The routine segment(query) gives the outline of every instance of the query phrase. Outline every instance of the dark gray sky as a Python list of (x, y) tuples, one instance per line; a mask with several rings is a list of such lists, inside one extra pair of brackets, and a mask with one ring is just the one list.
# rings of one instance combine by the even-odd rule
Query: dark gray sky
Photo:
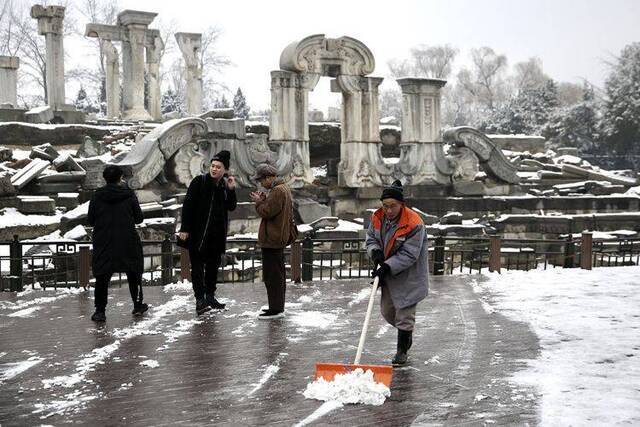
[[(225, 30), (220, 45), (221, 52), (231, 58), (236, 65), (222, 76), (233, 91), (240, 85), (254, 108), (268, 108), (270, 101), (270, 71), (276, 69), (281, 51), (289, 43), (313, 34), (323, 33), (330, 37), (348, 35), (359, 39), (371, 49), (376, 59), (375, 75), (387, 77), (388, 71), (386, 64), (389, 59), (408, 56), (409, 49), (418, 44), (450, 44), (460, 48), (457, 67), (465, 63), (470, 48), (488, 46), (508, 57), (510, 66), (533, 56), (541, 58), (546, 73), (556, 80), (578, 82), (584, 77), (597, 86), (601, 86), (607, 73), (604, 61), (619, 53), (624, 46), (640, 39), (640, 0), (531, 0), (527, 1), (489, 0), (362, 1), (328, 0), (313, 2), (296, 0), (274, 1), (194, 1), (122, 0), (124, 8), (158, 12), (164, 21), (176, 20), (179, 31), (200, 32), (210, 25), (219, 25)], [(312, 95), (311, 102), (321, 108), (334, 103), (337, 98), (328, 94), (328, 85), (324, 81)], [(396, 82), (386, 81), (387, 86)]]

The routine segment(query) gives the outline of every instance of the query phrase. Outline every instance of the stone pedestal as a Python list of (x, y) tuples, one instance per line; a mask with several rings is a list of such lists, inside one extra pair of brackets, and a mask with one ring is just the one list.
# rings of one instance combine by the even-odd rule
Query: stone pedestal
[(401, 154), (396, 171), (402, 178), (404, 185), (439, 184), (449, 184), (451, 181), (450, 177), (453, 172), (444, 155), (442, 139), (440, 133), (440, 110), (441, 89), (447, 82), (439, 79), (408, 78), (396, 79), (403, 93), (402, 113)]
[(0, 56), (0, 104), (10, 103), (14, 109), (17, 105), (17, 71), (19, 67), (19, 58), (12, 56)]
[(144, 106), (144, 82), (145, 60), (145, 46), (148, 26), (157, 15), (156, 13), (128, 10), (118, 13), (118, 24), (125, 28), (126, 36), (122, 43), (123, 67), (123, 118), (127, 120), (146, 120), (150, 121), (153, 119)]
[(202, 112), (202, 92), (203, 88), (202, 75), (202, 69), (200, 60), (201, 50), (201, 42), (202, 34), (196, 33), (176, 33), (175, 38), (185, 60), (186, 76), (186, 108), (188, 113), (194, 115), (200, 115)]
[(120, 64), (118, 51), (111, 41), (107, 40), (102, 40), (105, 63), (106, 81), (106, 97), (107, 109), (106, 114), (108, 119), (117, 119), (120, 115), (120, 99), (119, 64)]
[(46, 40), (46, 91), (47, 103), (55, 110), (64, 110), (70, 108), (65, 103), (64, 64), (63, 31), (63, 21), (65, 14), (65, 7), (59, 6), (50, 6), (44, 7), (40, 5), (34, 5), (31, 10), (31, 17), (38, 20), (38, 31), (40, 35), (44, 35)]

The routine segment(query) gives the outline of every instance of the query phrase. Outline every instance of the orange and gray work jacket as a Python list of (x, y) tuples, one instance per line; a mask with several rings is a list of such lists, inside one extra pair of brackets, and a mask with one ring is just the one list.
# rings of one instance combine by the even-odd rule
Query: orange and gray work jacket
[(385, 262), (390, 268), (390, 272), (384, 279), (385, 287), (389, 290), (394, 306), (398, 309), (405, 308), (416, 304), (427, 296), (428, 290), (428, 238), (424, 224), (420, 216), (408, 207), (404, 207), (396, 221), (390, 221), (386, 220), (383, 209), (379, 209), (373, 213), (366, 237), (366, 248), (370, 258), (373, 250), (378, 249), (383, 251), (385, 258)]

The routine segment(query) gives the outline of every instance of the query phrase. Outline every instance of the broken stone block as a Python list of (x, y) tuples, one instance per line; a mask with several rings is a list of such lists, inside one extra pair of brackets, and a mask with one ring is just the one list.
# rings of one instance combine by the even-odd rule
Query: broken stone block
[(485, 187), (483, 183), (476, 181), (459, 181), (453, 183), (453, 187), (454, 195), (458, 196), (483, 195), (485, 194)]
[(331, 216), (331, 208), (328, 206), (319, 203), (311, 199), (307, 198), (302, 198), (294, 200), (297, 207), (297, 211), (302, 223), (307, 224), (311, 223), (316, 220), (320, 218), (327, 217)]
[(233, 108), (216, 108), (218, 109), (213, 109), (206, 112), (200, 115), (201, 120), (202, 119), (210, 118), (215, 119), (234, 119), (234, 112)]
[(80, 146), (76, 154), (76, 157), (83, 157), (85, 158), (99, 156), (107, 152), (108, 150), (104, 144), (100, 142), (93, 140), (90, 136), (85, 136), (84, 140)]
[(13, 151), (10, 149), (6, 147), (1, 147), (0, 145), (0, 162), (11, 161), (13, 158)]
[(440, 224), (442, 224), (461, 225), (462, 223), (463, 215), (459, 212), (450, 212), (446, 214), (440, 219)]
[(51, 144), (47, 143), (33, 147), (29, 157), (33, 159), (37, 158), (49, 161), (51, 162), (60, 156), (60, 155)]
[(435, 224), (439, 222), (439, 217), (432, 215), (426, 213), (412, 206), (412, 210), (419, 214), (422, 219), (424, 223), (424, 224), (429, 225)]
[(44, 175), (38, 176), (38, 182), (45, 183), (54, 183), (73, 182), (80, 183), (85, 179), (86, 173), (85, 171), (68, 171), (66, 172), (57, 172), (51, 173)]
[(80, 159), (79, 162), (80, 166), (86, 171), (86, 175), (82, 185), (86, 189), (96, 189), (105, 185), (106, 183), (103, 178), (102, 174), (107, 164), (103, 160), (96, 158), (91, 158), (89, 159)]
[(53, 165), (56, 170), (60, 172), (68, 171), (70, 172), (75, 171), (80, 172), (84, 172), (84, 170), (75, 160), (70, 154), (62, 154), (53, 160)]
[(54, 113), (52, 107), (48, 106), (43, 106), (34, 108), (24, 113), (25, 121), (31, 123), (47, 123), (54, 119)]
[(79, 193), (72, 192), (70, 193), (59, 193), (55, 196), (56, 206), (63, 207), (67, 209), (67, 211), (74, 209), (79, 205)]
[(6, 173), (0, 173), (0, 197), (12, 196), (16, 194), (16, 190), (11, 181), (11, 177)]
[(233, 119), (216, 119), (208, 118), (204, 120), (206, 121), (209, 134), (210, 133), (217, 134), (223, 136), (232, 136), (238, 139), (246, 139), (246, 134), (245, 123), (244, 119), (239, 118)]
[(19, 212), (26, 214), (38, 214), (51, 215), (55, 213), (55, 202), (52, 198), (45, 196), (18, 196), (18, 204), (17, 208)]
[(19, 170), (23, 168), (31, 162), (31, 159), (27, 158), (23, 159), (17, 160), (7, 164), (8, 167), (15, 170)]
[(41, 174), (50, 164), (49, 162), (41, 159), (35, 159), (21, 169), (14, 175), (11, 178), (11, 184), (18, 189), (22, 188)]

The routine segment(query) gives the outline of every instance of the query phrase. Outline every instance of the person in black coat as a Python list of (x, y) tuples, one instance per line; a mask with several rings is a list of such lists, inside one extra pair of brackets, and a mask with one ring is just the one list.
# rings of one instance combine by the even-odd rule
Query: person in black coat
[(191, 264), (191, 272), (193, 288), (196, 301), (196, 314), (201, 314), (211, 309), (224, 309), (226, 305), (219, 302), (215, 297), (218, 270), (221, 262), (221, 258), (225, 251), (228, 227), (228, 212), (235, 210), (237, 203), (235, 188), (236, 184), (235, 178), (227, 174), (230, 162), (230, 151), (223, 150), (213, 157), (210, 164), (209, 173), (197, 176), (191, 181), (183, 204), (181, 225), (179, 237), (187, 243)]
[(143, 259), (142, 243), (134, 225), (143, 222), (143, 215), (137, 198), (134, 192), (125, 186), (122, 169), (114, 165), (109, 165), (104, 169), (103, 176), (107, 184), (96, 191), (90, 202), (88, 212), (88, 222), (93, 228), (93, 249), (92, 266), (95, 279), (95, 312), (91, 320), (98, 321), (106, 321), (105, 310), (107, 303), (108, 286), (113, 273), (120, 272), (126, 273), (134, 308), (132, 314), (141, 315), (148, 309), (148, 305), (143, 303), (142, 285)]

